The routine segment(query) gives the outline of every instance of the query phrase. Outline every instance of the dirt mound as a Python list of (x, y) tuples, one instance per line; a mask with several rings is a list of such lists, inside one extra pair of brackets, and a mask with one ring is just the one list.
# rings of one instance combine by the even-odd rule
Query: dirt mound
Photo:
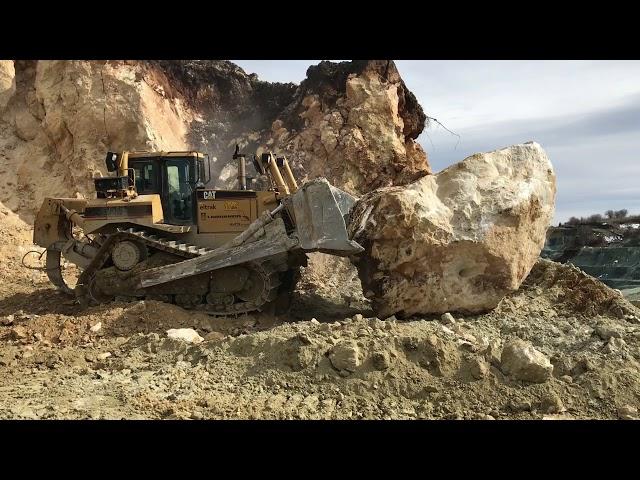
[(540, 259), (535, 265), (525, 283), (526, 288), (535, 288), (537, 292), (541, 291), (554, 304), (563, 310), (568, 310), (588, 316), (599, 315), (613, 315), (620, 318), (637, 313), (632, 304), (618, 291), (608, 287), (603, 283), (574, 266), (570, 264), (562, 264), (547, 260)]
[[(269, 318), (265, 316), (258, 317), (249, 315), (215, 318), (202, 313), (185, 310), (175, 305), (152, 301), (141, 301), (130, 303), (121, 303), (115, 302), (82, 310), (72, 299), (56, 292), (47, 290), (39, 293), (41, 301), (24, 295), (22, 304), (0, 301), (0, 315), (4, 315), (4, 323), (8, 328), (0, 329), (0, 340), (14, 340), (21, 344), (29, 344), (42, 341), (44, 345), (75, 346), (93, 342), (101, 338), (128, 337), (136, 334), (163, 333), (172, 328), (194, 328), (204, 336), (212, 332), (223, 334), (237, 334), (258, 329), (269, 323)], [(52, 301), (55, 305), (52, 309)]]

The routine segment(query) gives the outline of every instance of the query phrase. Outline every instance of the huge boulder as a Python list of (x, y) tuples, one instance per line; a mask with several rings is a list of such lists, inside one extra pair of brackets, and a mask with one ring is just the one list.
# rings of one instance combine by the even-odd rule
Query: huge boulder
[(549, 159), (539, 144), (530, 142), (487, 153), (473, 155), (435, 175), (426, 176), (407, 186), (383, 188), (362, 197), (354, 208), (349, 228), (351, 237), (366, 249), (355, 261), (365, 293), (379, 316), (399, 315), (406, 316), (454, 311), (476, 313), (493, 309), (506, 294), (518, 288), (533, 266), (544, 244), (546, 230), (553, 217), (556, 190), (555, 175)]

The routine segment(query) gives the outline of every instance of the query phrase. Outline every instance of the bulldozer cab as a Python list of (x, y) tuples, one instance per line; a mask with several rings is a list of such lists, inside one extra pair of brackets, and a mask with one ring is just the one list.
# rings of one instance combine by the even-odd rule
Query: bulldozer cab
[(195, 152), (171, 152), (156, 154), (129, 153), (128, 172), (130, 183), (134, 185), (138, 195), (159, 194), (164, 214), (164, 222), (169, 224), (182, 225), (194, 224), (196, 220), (195, 210), (196, 198), (196, 189), (204, 186), (208, 179), (203, 155)]

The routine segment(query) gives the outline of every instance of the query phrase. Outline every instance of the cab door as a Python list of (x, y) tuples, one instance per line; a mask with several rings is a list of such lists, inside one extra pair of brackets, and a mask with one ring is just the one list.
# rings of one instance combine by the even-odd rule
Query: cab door
[(195, 167), (194, 162), (191, 158), (177, 157), (169, 157), (164, 159), (163, 178), (163, 193), (162, 200), (166, 223), (180, 225), (195, 224), (194, 208), (195, 200)]

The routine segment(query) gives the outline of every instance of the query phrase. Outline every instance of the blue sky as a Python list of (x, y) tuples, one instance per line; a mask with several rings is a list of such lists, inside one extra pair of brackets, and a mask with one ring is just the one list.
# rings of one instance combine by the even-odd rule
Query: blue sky
[[(434, 172), (477, 152), (489, 151), (516, 143), (535, 140), (545, 148), (555, 168), (558, 182), (555, 223), (570, 217), (626, 208), (633, 213), (640, 213), (640, 61), (439, 61), (395, 60), (406, 84), (415, 94), (427, 115), (436, 118), (448, 128), (460, 135), (460, 140), (435, 123), (426, 129), (418, 140), (427, 152)], [(298, 83), (305, 78), (307, 68), (320, 60), (232, 60), (249, 73), (257, 73), (262, 80)]]

